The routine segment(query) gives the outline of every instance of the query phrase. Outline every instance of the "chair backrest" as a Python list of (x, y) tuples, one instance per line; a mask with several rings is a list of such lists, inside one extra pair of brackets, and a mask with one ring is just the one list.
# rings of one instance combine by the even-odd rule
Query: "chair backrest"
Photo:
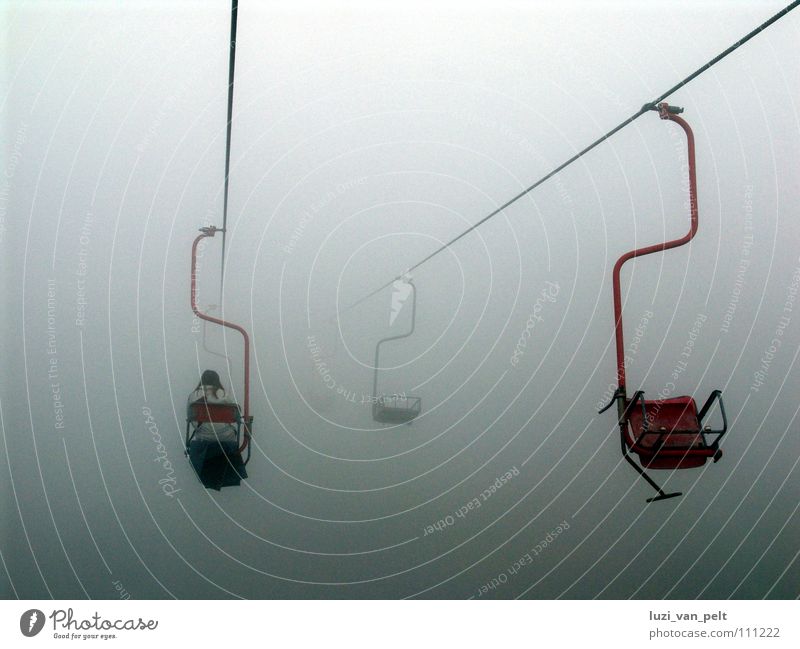
[(217, 423), (238, 423), (240, 419), (240, 413), (238, 404), (214, 403), (209, 403), (202, 400), (189, 404), (188, 420), (200, 423), (210, 422)]

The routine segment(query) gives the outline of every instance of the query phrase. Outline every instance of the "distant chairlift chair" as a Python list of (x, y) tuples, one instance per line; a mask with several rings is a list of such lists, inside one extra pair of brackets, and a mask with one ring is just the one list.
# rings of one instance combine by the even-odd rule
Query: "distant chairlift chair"
[(421, 413), (421, 398), (417, 397), (394, 394), (395, 395), (378, 394), (379, 359), (381, 345), (387, 342), (406, 338), (412, 335), (415, 329), (416, 309), (416, 287), (410, 279), (404, 280), (411, 288), (411, 329), (406, 333), (384, 338), (378, 341), (375, 349), (373, 391), (372, 416), (374, 421), (389, 424), (410, 423)]
[[(686, 244), (695, 236), (698, 226), (697, 189), (695, 165), (695, 151), (693, 134), (688, 124), (677, 115), (684, 110), (661, 102), (657, 108), (661, 119), (673, 121), (682, 127), (687, 137), (689, 176), (689, 199), (691, 223), (689, 232), (681, 238), (633, 250), (620, 257), (613, 270), (613, 286), (618, 386), (609, 404), (602, 409), (601, 413), (617, 403), (622, 452), (624, 459), (659, 493), (648, 502), (681, 496), (679, 492), (667, 493), (631, 458), (630, 453), (637, 454), (642, 467), (652, 469), (685, 469), (702, 466), (711, 458), (715, 463), (723, 454), (718, 444), (727, 430), (727, 420), (720, 390), (714, 390), (699, 411), (693, 397), (686, 396), (646, 401), (643, 390), (635, 392), (632, 398), (627, 398), (620, 283), (620, 272), (624, 263), (632, 258), (666, 250)], [(723, 428), (714, 430), (703, 421), (716, 400), (718, 399)]]

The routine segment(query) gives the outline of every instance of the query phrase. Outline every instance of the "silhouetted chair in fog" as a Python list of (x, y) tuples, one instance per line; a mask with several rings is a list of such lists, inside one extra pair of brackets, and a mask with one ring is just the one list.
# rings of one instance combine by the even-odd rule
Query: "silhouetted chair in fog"
[(380, 348), (384, 343), (409, 337), (414, 333), (416, 313), (416, 287), (411, 280), (407, 279), (405, 283), (411, 287), (411, 298), (412, 302), (411, 329), (406, 333), (381, 339), (376, 345), (374, 361), (374, 369), (372, 415), (374, 421), (382, 423), (409, 423), (421, 413), (421, 398), (413, 396), (378, 394), (378, 383)]

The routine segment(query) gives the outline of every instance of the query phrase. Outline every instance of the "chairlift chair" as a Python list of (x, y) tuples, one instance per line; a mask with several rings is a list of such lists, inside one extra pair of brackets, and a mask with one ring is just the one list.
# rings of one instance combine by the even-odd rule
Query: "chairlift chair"
[[(200, 480), (206, 487), (218, 490), (223, 487), (240, 485), (241, 480), (248, 477), (245, 467), (250, 458), (250, 445), (241, 446), (244, 423), (238, 404), (214, 403), (201, 399), (187, 405), (187, 419), (185, 453), (189, 458)], [(234, 427), (236, 435), (234, 442), (217, 439), (217, 443), (191, 444), (199, 427), (207, 423)], [(247, 454), (243, 459), (241, 449), (246, 446)]]
[[(200, 319), (237, 331), (243, 336), (244, 348), (244, 402), (243, 413), (238, 404), (212, 403), (202, 399), (189, 404), (187, 408), (186, 437), (186, 454), (191, 456), (190, 450), (191, 444), (198, 427), (204, 423), (215, 423), (232, 425), (236, 431), (236, 448), (231, 451), (225, 450), (220, 443), (220, 448), (224, 455), (222, 459), (235, 468), (244, 466), (249, 462), (251, 451), (250, 441), (253, 428), (253, 418), (250, 414), (249, 403), (249, 336), (242, 327), (222, 319), (216, 318), (200, 311), (197, 302), (197, 246), (204, 237), (212, 237), (222, 229), (211, 226), (200, 229), (201, 234), (194, 240), (192, 248), (191, 279), (191, 297), (190, 301), (192, 310)], [(246, 472), (240, 469), (241, 477), (246, 477)]]
[[(666, 493), (643, 469), (685, 469), (703, 466), (710, 459), (716, 463), (722, 455), (719, 444), (727, 429), (727, 419), (720, 389), (714, 390), (698, 412), (694, 397), (686, 396), (652, 400), (645, 399), (643, 391), (638, 391), (629, 399), (627, 395), (620, 281), (620, 272), (625, 262), (633, 258), (682, 246), (694, 237), (698, 228), (698, 217), (694, 138), (691, 128), (679, 115), (684, 109), (662, 103), (652, 109), (657, 110), (661, 119), (673, 121), (682, 127), (687, 137), (689, 176), (689, 199), (691, 223), (689, 232), (681, 238), (633, 250), (622, 255), (615, 264), (613, 272), (613, 286), (618, 386), (609, 403), (600, 412), (607, 411), (616, 401), (623, 457), (659, 494), (646, 501), (651, 502), (681, 496), (680, 492)], [(703, 423), (716, 401), (719, 405), (723, 428), (714, 429)], [(632, 453), (638, 456), (641, 467), (631, 457)]]
[(381, 346), (387, 342), (403, 339), (412, 335), (415, 329), (416, 309), (416, 288), (411, 278), (404, 278), (405, 283), (411, 287), (411, 326), (409, 332), (384, 338), (377, 342), (375, 351), (372, 408), (373, 421), (390, 424), (410, 423), (421, 413), (421, 397), (409, 396), (402, 394), (378, 394), (379, 359)]

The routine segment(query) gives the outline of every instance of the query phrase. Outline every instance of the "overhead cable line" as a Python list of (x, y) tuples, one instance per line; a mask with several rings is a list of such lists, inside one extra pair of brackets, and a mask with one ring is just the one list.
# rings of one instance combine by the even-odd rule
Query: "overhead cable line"
[(705, 64), (652, 101), (645, 104), (635, 113), (554, 169), (496, 209), (412, 266), (405, 270), (403, 274), (395, 277), (346, 307), (344, 311), (352, 309), (391, 285), (405, 274), (417, 269), (492, 218), (579, 159), (590, 151), (647, 112), (656, 109), (656, 105), (709, 69), (765, 29), (793, 10), (800, 4), (800, 0), (796, 0), (760, 25)]
[(233, 98), (234, 88), (235, 56), (237, 25), (238, 0), (232, 0), (231, 13), (230, 47), (227, 104), (227, 126), (226, 141), (224, 187), (222, 233), (221, 274), (221, 286), (224, 281), (226, 234), (229, 187), (230, 159), (232, 127)]

